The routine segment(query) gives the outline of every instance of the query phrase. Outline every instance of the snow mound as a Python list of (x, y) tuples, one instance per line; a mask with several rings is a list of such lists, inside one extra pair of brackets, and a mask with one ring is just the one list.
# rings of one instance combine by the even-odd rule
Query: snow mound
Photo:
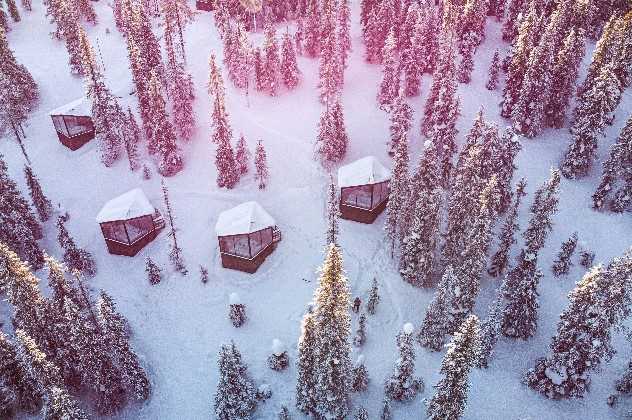
[(229, 295), (229, 301), (230, 305), (236, 305), (241, 304), (241, 300), (239, 295), (236, 293), (234, 292)]
[(220, 213), (215, 228), (218, 236), (227, 236), (252, 233), (266, 228), (275, 226), (276, 222), (257, 202), (251, 201), (239, 205), (233, 208)]
[(414, 327), (412, 323), (405, 323), (403, 327), (403, 332), (408, 335), (412, 334), (414, 330)]
[(364, 363), (365, 358), (364, 355), (359, 355), (356, 362), (356, 366), (358, 366)]
[(364, 185), (368, 185), (380, 183), (391, 179), (391, 172), (386, 168), (373, 156), (368, 156), (346, 165), (339, 168), (338, 173), (338, 186), (341, 188)]
[(97, 223), (102, 223), (123, 220), (127, 220), (139, 217), (153, 214), (155, 210), (141, 189), (136, 188), (111, 200), (106, 203), (96, 217)]
[(424, 149), (427, 149), (431, 147), (432, 145), (432, 141), (430, 140), (426, 140), (424, 143)]
[(280, 340), (275, 338), (272, 343), (272, 350), (274, 355), (277, 356), (281, 356), (285, 351), (285, 347), (284, 343)]

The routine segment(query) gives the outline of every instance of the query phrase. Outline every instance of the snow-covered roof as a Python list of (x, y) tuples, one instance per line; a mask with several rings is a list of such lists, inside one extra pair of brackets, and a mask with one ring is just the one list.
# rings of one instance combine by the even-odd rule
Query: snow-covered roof
[(386, 168), (373, 156), (369, 156), (358, 160), (348, 165), (340, 167), (338, 171), (338, 185), (340, 188), (364, 185), (368, 185), (375, 184), (390, 180), (391, 176), (390, 171)]
[(96, 221), (100, 223), (131, 219), (147, 215), (153, 215), (155, 210), (141, 189), (137, 188), (113, 199), (106, 203), (96, 217)]
[(92, 116), (92, 105), (91, 101), (84, 97), (83, 97), (69, 103), (59, 107), (49, 112), (49, 115), (53, 116), (56, 115), (81, 116)]
[(233, 208), (220, 213), (215, 228), (218, 236), (227, 236), (252, 233), (270, 227), (275, 226), (275, 221), (257, 202), (251, 201), (239, 205)]

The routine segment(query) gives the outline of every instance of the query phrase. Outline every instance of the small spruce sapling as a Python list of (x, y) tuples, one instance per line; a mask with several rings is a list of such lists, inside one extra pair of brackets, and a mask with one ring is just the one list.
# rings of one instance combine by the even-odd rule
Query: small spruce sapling
[(242, 326), (245, 322), (247, 318), (245, 310), (245, 305), (241, 301), (239, 295), (236, 293), (231, 293), (229, 299), (230, 302), (229, 307), (229, 317), (234, 327), (238, 328)]
[(392, 419), (391, 408), (391, 401), (390, 399), (386, 394), (383, 399), (382, 406), (382, 408), (380, 416), (380, 420), (390, 420)]
[(155, 285), (159, 284), (162, 278), (162, 270), (150, 257), (146, 257), (146, 266), (145, 270), (148, 276), (148, 279), (151, 285)]
[(580, 261), (579, 261), (581, 266), (587, 269), (591, 268), (593, 265), (595, 254), (594, 252), (584, 246), (582, 246), (582, 248), (579, 254)]
[(500, 63), (499, 54), (498, 50), (496, 50), (493, 57), (490, 67), (489, 72), (489, 78), (486, 84), (486, 88), (491, 91), (496, 90), (498, 85), (499, 77)]
[(64, 251), (63, 260), (64, 263), (70, 271), (76, 270), (89, 277), (93, 277), (96, 273), (96, 264), (91, 254), (87, 251), (77, 247), (73, 239), (70, 235), (65, 226), (65, 222), (67, 221), (67, 217), (59, 216), (57, 221), (58, 235), (57, 239), (61, 247)]
[(367, 312), (372, 315), (374, 315), (380, 300), (380, 297), (378, 293), (378, 283), (376, 278), (373, 278), (372, 287), (370, 291), (369, 296), (367, 303)]
[(552, 269), (553, 274), (557, 277), (567, 274), (572, 263), (571, 258), (575, 251), (577, 244), (578, 239), (577, 232), (574, 232), (570, 238), (562, 243), (560, 252), (559, 252), (557, 257), (553, 264)]
[(353, 342), (356, 347), (360, 347), (363, 346), (366, 341), (366, 314), (362, 313), (359, 318), (359, 324), (358, 329), (354, 338)]
[(260, 140), (257, 145), (255, 152), (255, 179), (258, 183), (259, 189), (265, 189), (268, 181), (269, 176), (269, 172), (267, 164), (267, 155), (261, 140)]
[(247, 143), (243, 134), (241, 134), (237, 144), (236, 151), (235, 159), (238, 171), (240, 175), (246, 174), (248, 172), (249, 166), (248, 164), (251, 156)]
[(291, 416), (289, 411), (286, 405), (282, 405), (280, 410), (278, 414), (278, 420), (291, 420)]
[(385, 383), (385, 393), (391, 399), (398, 401), (409, 401), (415, 398), (416, 394), (424, 391), (424, 383), (422, 379), (414, 377), (415, 361), (415, 354), (413, 346), (413, 332), (414, 328), (412, 324), (406, 323), (403, 328), (402, 332), (397, 336), (397, 343), (399, 350), (399, 357), (396, 361), (392, 375)]
[(207, 268), (201, 265), (199, 266), (200, 276), (201, 282), (204, 284), (208, 283), (209, 279), (209, 275), (208, 270)]
[(289, 358), (288, 353), (282, 341), (278, 339), (274, 339), (272, 346), (272, 354), (267, 358), (268, 367), (273, 370), (277, 371), (281, 371), (287, 368), (289, 364)]
[(356, 364), (352, 371), (352, 388), (354, 392), (362, 392), (367, 390), (369, 381), (368, 371), (365, 365), (364, 360), (364, 356), (360, 355), (357, 360)]

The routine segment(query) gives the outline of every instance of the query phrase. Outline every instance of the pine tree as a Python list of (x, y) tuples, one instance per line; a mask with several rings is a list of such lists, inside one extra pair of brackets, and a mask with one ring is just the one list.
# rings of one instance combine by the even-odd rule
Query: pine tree
[(288, 89), (292, 89), (296, 88), (299, 82), (300, 75), (300, 71), (298, 68), (295, 49), (290, 35), (286, 32), (283, 38), (281, 56), (280, 71), (283, 82)]
[(510, 248), (517, 242), (514, 237), (516, 232), (520, 229), (517, 221), (518, 213), (522, 199), (526, 194), (525, 190), (526, 186), (526, 182), (523, 177), (517, 186), (515, 194), (513, 204), (509, 212), (501, 229), (500, 242), (497, 250), (491, 259), (488, 273), (494, 277), (497, 277), (503, 274), (508, 264)]
[(267, 154), (260, 139), (255, 150), (255, 163), (254, 161), (255, 169), (255, 180), (258, 184), (258, 189), (265, 189), (269, 179), (269, 172), (267, 162)]
[(394, 161), (395, 161), (390, 184), (389, 199), (386, 206), (386, 218), (385, 229), (387, 238), (390, 242), (391, 250), (392, 259), (396, 248), (396, 244), (400, 244), (403, 239), (403, 222), (406, 211), (405, 205), (408, 200), (409, 190), (409, 182), (408, 167), (409, 163), (408, 144), (406, 136), (403, 136), (397, 144)]
[(424, 384), (422, 379), (414, 377), (415, 363), (415, 354), (413, 346), (413, 324), (407, 323), (397, 337), (397, 344), (399, 351), (399, 357), (396, 362), (391, 376), (386, 380), (385, 387), (385, 393), (388, 398), (398, 401), (409, 401), (415, 398), (418, 392), (423, 392)]
[(90, 23), (96, 25), (97, 21), (97, 17), (92, 4), (91, 0), (79, 0), (76, 4), (78, 13)]
[(167, 219), (169, 223), (169, 231), (168, 235), (171, 240), (170, 246), (169, 259), (175, 270), (179, 272), (183, 275), (187, 275), (188, 273), (182, 254), (182, 250), (179, 245), (177, 239), (177, 233), (178, 229), (174, 226), (174, 222), (175, 218), (173, 214), (168, 194), (168, 189), (163, 178), (161, 181), (161, 187), (166, 210), (167, 210)]
[(315, 383), (313, 395), (315, 402), (313, 413), (317, 416), (341, 418), (347, 415), (349, 411), (349, 394), (351, 382), (351, 369), (349, 335), (350, 337), (349, 294), (348, 284), (343, 270), (341, 252), (335, 245), (330, 245), (327, 255), (321, 270), (319, 285), (314, 296), (315, 307), (314, 312), (314, 321), (317, 337), (317, 350), (315, 354)]
[(31, 199), (41, 221), (44, 222), (49, 219), (53, 210), (51, 202), (44, 194), (38, 179), (34, 173), (31, 167), (27, 165), (24, 169), (25, 176)]
[(307, 0), (308, 6), (305, 24), (305, 37), (304, 48), (307, 55), (312, 58), (318, 56), (320, 49), (320, 25), (321, 25), (318, 7), (319, 2), (315, 0)]
[(333, 177), (331, 177), (328, 185), (327, 214), (327, 225), (325, 246), (332, 244), (338, 245), (337, 239), (339, 232), (339, 225), (338, 220), (340, 216), (339, 206), (338, 208), (339, 199), (335, 185), (333, 181)]
[(576, 178), (585, 176), (590, 169), (596, 153), (598, 137), (604, 134), (605, 125), (612, 121), (612, 114), (620, 101), (621, 95), (620, 85), (611, 65), (606, 65), (595, 80), (591, 89), (582, 95), (581, 102), (575, 111), (575, 120), (571, 129), (572, 141), (564, 157), (561, 167), (562, 174), (568, 178)]
[(89, 277), (96, 275), (96, 264), (91, 254), (84, 249), (78, 248), (70, 234), (65, 227), (66, 217), (59, 216), (56, 223), (58, 230), (58, 234), (57, 239), (61, 247), (64, 251), (63, 261), (70, 271), (76, 270)]
[(410, 225), (405, 227), (406, 231), (402, 241), (402, 249), (400, 261), (400, 273), (405, 280), (416, 286), (430, 287), (431, 283), (431, 276), (433, 267), (434, 255), (439, 226), (440, 191), (438, 187), (439, 176), (437, 168), (437, 156), (435, 146), (431, 144), (427, 144), (409, 188), (417, 193), (409, 196), (409, 203), (406, 207), (411, 214), (408, 218)]
[(368, 371), (365, 365), (364, 360), (364, 356), (360, 355), (357, 360), (355, 365), (352, 371), (352, 378), (353, 376), (352, 384), (352, 388), (354, 392), (363, 392), (367, 390), (369, 381)]
[(382, 61), (384, 65), (382, 79), (378, 90), (377, 101), (381, 110), (388, 110), (395, 100), (400, 90), (400, 69), (397, 56), (396, 42), (393, 28), (391, 28), (382, 50)]
[(383, 399), (381, 412), (380, 417), (381, 420), (392, 420), (392, 417), (390, 403), (390, 399), (385, 395)]
[(141, 132), (135, 117), (130, 107), (128, 111), (126, 126), (126, 134), (124, 137), (129, 166), (131, 171), (135, 171), (139, 169), (140, 163), (139, 164), (138, 146), (141, 141)]
[(264, 65), (264, 60), (260, 48), (256, 48), (254, 52), (254, 59), (253, 57), (254, 65), (255, 83), (255, 87), (257, 91), (264, 91), (266, 88), (266, 81), (267, 77)]
[(288, 406), (283, 405), (282, 404), (281, 409), (278, 414), (278, 420), (291, 420), (290, 412), (289, 411), (287, 407)]
[(272, 354), (268, 357), (267, 362), (269, 368), (276, 371), (281, 371), (287, 368), (289, 364), (289, 358), (288, 353), (283, 343), (279, 339), (274, 339), (272, 347)]
[(547, 102), (545, 110), (547, 124), (549, 127), (560, 128), (563, 126), (570, 101), (575, 91), (575, 84), (578, 74), (580, 63), (585, 51), (584, 38), (584, 31), (572, 28), (564, 41), (562, 48), (557, 54), (554, 65), (551, 72), (551, 81), (550, 85), (551, 93)]
[(500, 67), (500, 62), (499, 53), (497, 49), (494, 53), (490, 67), (489, 72), (489, 76), (488, 80), (486, 84), (486, 88), (492, 91), (497, 89), (498, 83)]
[(327, 167), (334, 163), (339, 162), (345, 155), (349, 139), (345, 128), (342, 104), (337, 99), (334, 104), (324, 110), (319, 123), (319, 132), (317, 142), (316, 150), (322, 164)]
[(339, 53), (336, 35), (334, 31), (332, 22), (329, 29), (324, 32), (319, 61), (319, 81), (318, 86), (320, 99), (323, 104), (328, 107), (332, 105), (339, 95), (341, 87), (343, 83), (344, 71)]
[(468, 379), (470, 371), (479, 358), (479, 348), (480, 344), (478, 318), (471, 314), (463, 323), (455, 334), (443, 359), (440, 372), (444, 376), (435, 387), (436, 391), (435, 395), (426, 403), (428, 419), (432, 420), (449, 419), (460, 419), (465, 409), (469, 386)]
[(5, 33), (10, 31), (11, 29), (9, 25), (8, 18), (6, 13), (2, 5), (0, 3), (0, 29), (5, 32)]
[(214, 413), (217, 419), (222, 420), (226, 420), (249, 419), (256, 408), (257, 403), (255, 397), (256, 391), (254, 385), (248, 375), (246, 365), (243, 363), (241, 355), (233, 342), (229, 345), (225, 344), (221, 346), (218, 359), (219, 375), (219, 379), (214, 400)]
[(50, 388), (48, 397), (44, 411), (45, 411), (44, 420), (51, 420), (64, 419), (71, 420), (88, 420), (88, 416), (82, 411), (77, 401), (63, 388), (55, 386)]
[(480, 358), (477, 364), (478, 367), (487, 368), (490, 360), (493, 355), (494, 349), (501, 331), (502, 312), (504, 300), (502, 293), (502, 290), (499, 290), (493, 303), (489, 306), (487, 319), (481, 324), (480, 333)]
[(619, 326), (630, 313), (630, 281), (632, 277), (632, 250), (628, 250), (622, 257), (616, 258), (606, 267), (599, 265), (588, 272), (569, 295), (569, 305), (561, 314), (556, 333), (550, 346), (552, 352), (546, 357), (537, 361), (535, 367), (526, 373), (525, 380), (530, 387), (553, 399), (582, 397), (589, 388), (591, 371), (598, 369), (602, 361), (608, 361), (615, 353), (611, 338), (613, 329)]
[(445, 336), (448, 332), (449, 328), (449, 309), (449, 305), (453, 298), (453, 288), (456, 283), (456, 279), (454, 271), (450, 265), (445, 270), (445, 271), (439, 283), (434, 296), (427, 310), (419, 332), (417, 336), (417, 340), (422, 346), (434, 351), (439, 351), (443, 347)]
[(366, 314), (362, 313), (359, 318), (358, 327), (356, 334), (353, 339), (353, 344), (357, 347), (363, 346), (366, 341)]
[(15, 0), (6, 0), (7, 6), (7, 8), (11, 17), (14, 22), (19, 22), (21, 19), (18, 9), (16, 5)]
[(201, 265), (199, 266), (200, 276), (201, 282), (204, 284), (208, 283), (209, 279), (209, 275), (208, 268), (205, 267)]
[(0, 407), (5, 407), (5, 413), (0, 408), (0, 414), (7, 415), (7, 418), (11, 418), (10, 411), (17, 410), (21, 410), (34, 414), (42, 403), (43, 395), (36, 379), (29, 375), (27, 368), (22, 360), (18, 357), (18, 348), (4, 333), (0, 332), (0, 385), (0, 389), (2, 389), (11, 395), (10, 400), (7, 404), (0, 405)]
[(342, 65), (343, 68), (347, 66), (348, 53), (352, 50), (351, 30), (350, 25), (351, 12), (349, 2), (349, 0), (340, 0), (338, 7), (337, 36), (339, 48), (340, 48)]
[(242, 303), (238, 294), (236, 293), (231, 293), (229, 297), (229, 317), (234, 327), (238, 328), (242, 326), (246, 322), (247, 318), (245, 310), (245, 304)]
[(98, 312), (98, 321), (100, 326), (105, 340), (109, 345), (112, 350), (112, 355), (120, 369), (123, 383), (130, 392), (135, 400), (142, 401), (148, 399), (151, 392), (151, 386), (146, 374), (141, 366), (137, 355), (130, 346), (125, 329), (127, 322), (116, 310), (115, 304), (111, 297), (102, 290), (97, 304)]
[(603, 164), (603, 170), (600, 183), (592, 197), (593, 203), (593, 208), (600, 209), (604, 207), (611, 192), (615, 192), (615, 195), (610, 203), (611, 210), (622, 211), (632, 199), (632, 196), (627, 193), (627, 191), (632, 191), (632, 113), (613, 146), (611, 147), (608, 159)]
[(412, 109), (406, 102), (403, 91), (401, 88), (398, 95), (394, 100), (389, 110), (390, 130), (390, 140), (388, 145), (389, 155), (395, 155), (399, 143), (408, 133), (412, 125)]
[(459, 82), (467, 84), (471, 81), (471, 75), (474, 68), (474, 62), (473, 57), (476, 51), (476, 45), (475, 41), (468, 37), (461, 49), (462, 53), (461, 61), (457, 70), (457, 78)]
[(220, 188), (225, 187), (228, 189), (233, 189), (239, 179), (239, 175), (231, 143), (232, 139), (232, 130), (228, 121), (228, 115), (219, 93), (215, 98), (213, 116), (213, 129), (212, 142), (217, 144), (217, 148), (215, 161), (217, 169), (217, 184)]
[(374, 315), (380, 300), (380, 297), (378, 293), (378, 283), (376, 278), (374, 276), (372, 283), (372, 285), (367, 303), (367, 311), (370, 315)]
[(406, 27), (400, 40), (402, 52), (401, 62), (404, 75), (404, 87), (406, 96), (410, 97), (419, 95), (420, 91), (420, 87), (421, 77), (427, 64), (423, 62), (424, 54), (424, 19), (418, 9), (417, 3), (412, 3), (407, 13)]
[(193, 10), (191, 10), (187, 2), (183, 0), (169, 1), (163, 1), (160, 3), (160, 7), (164, 20), (166, 32), (169, 27), (169, 39), (174, 37), (173, 31), (177, 31), (179, 41), (180, 53), (182, 60), (186, 63), (185, 46), (183, 32), (187, 24), (193, 21), (193, 18), (195, 14)]
[(251, 155), (246, 142), (245, 138), (243, 134), (241, 134), (236, 147), (235, 162), (238, 168), (239, 174), (242, 175), (247, 173), (249, 169), (249, 162)]
[(301, 334), (298, 344), (297, 374), (296, 397), (296, 405), (299, 410), (306, 414), (312, 413), (315, 409), (316, 397), (316, 371), (318, 367), (316, 364), (317, 336), (314, 314), (309, 311), (303, 318), (301, 329)]
[(525, 0), (510, 0), (508, 6), (507, 15), (503, 26), (502, 35), (502, 39), (507, 42), (512, 43), (518, 34), (519, 28), (519, 22), (521, 17), (521, 13), (527, 10), (523, 10), (528, 6), (529, 2)]
[(572, 263), (571, 258), (575, 251), (577, 245), (578, 237), (577, 232), (574, 232), (569, 239), (563, 242), (559, 253), (556, 259), (553, 264), (552, 268), (553, 274), (557, 277), (567, 274)]
[(265, 64), (264, 64), (266, 79), (267, 90), (270, 96), (276, 96), (278, 89), (279, 72), (281, 66), (279, 56), (279, 50), (276, 36), (276, 32), (273, 26), (269, 25), (265, 31)]
[(355, 416), (354, 415), (354, 420), (369, 420), (369, 418), (368, 411), (363, 407), (359, 407), (357, 412)]
[(146, 268), (145, 270), (148, 276), (148, 281), (149, 279), (150, 284), (155, 285), (160, 283), (162, 276), (162, 271), (158, 265), (148, 256), (146, 259)]

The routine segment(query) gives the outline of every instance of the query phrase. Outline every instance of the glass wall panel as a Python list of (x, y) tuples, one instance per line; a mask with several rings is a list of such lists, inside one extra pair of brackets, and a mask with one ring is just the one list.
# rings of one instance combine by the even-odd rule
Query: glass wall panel
[(128, 244), (128, 240), (123, 222), (110, 222), (101, 224), (102, 230), (105, 238), (108, 239), (123, 243)]
[(64, 120), (68, 129), (69, 136), (72, 136), (88, 132), (92, 130), (93, 126), (92, 121), (90, 117), (64, 116)]
[(126, 226), (130, 241), (133, 243), (137, 240), (144, 236), (152, 230), (153, 226), (152, 217), (148, 215), (126, 221)]
[(234, 235), (236, 236), (219, 237), (220, 245), (220, 251), (226, 253), (235, 255), (247, 258), (250, 258), (248, 239), (248, 235)]
[(372, 208), (375, 208), (381, 203), (388, 198), (389, 190), (388, 182), (383, 182), (378, 184), (373, 185), (373, 199)]
[(268, 228), (261, 231), (262, 239), (262, 241), (264, 245), (264, 247), (267, 246), (272, 243), (273, 239), (272, 228)]
[(348, 205), (367, 209), (371, 209), (371, 199), (372, 194), (370, 185), (365, 185), (361, 186), (343, 188), (341, 192), (341, 197), (342, 203)]
[(262, 240), (261, 230), (256, 232), (252, 233), (249, 235), (250, 239), (250, 242), (251, 256), (256, 256), (264, 247), (265, 246)]
[(69, 136), (68, 131), (64, 122), (64, 117), (62, 116), (52, 116), (52, 120), (56, 131), (64, 135)]

